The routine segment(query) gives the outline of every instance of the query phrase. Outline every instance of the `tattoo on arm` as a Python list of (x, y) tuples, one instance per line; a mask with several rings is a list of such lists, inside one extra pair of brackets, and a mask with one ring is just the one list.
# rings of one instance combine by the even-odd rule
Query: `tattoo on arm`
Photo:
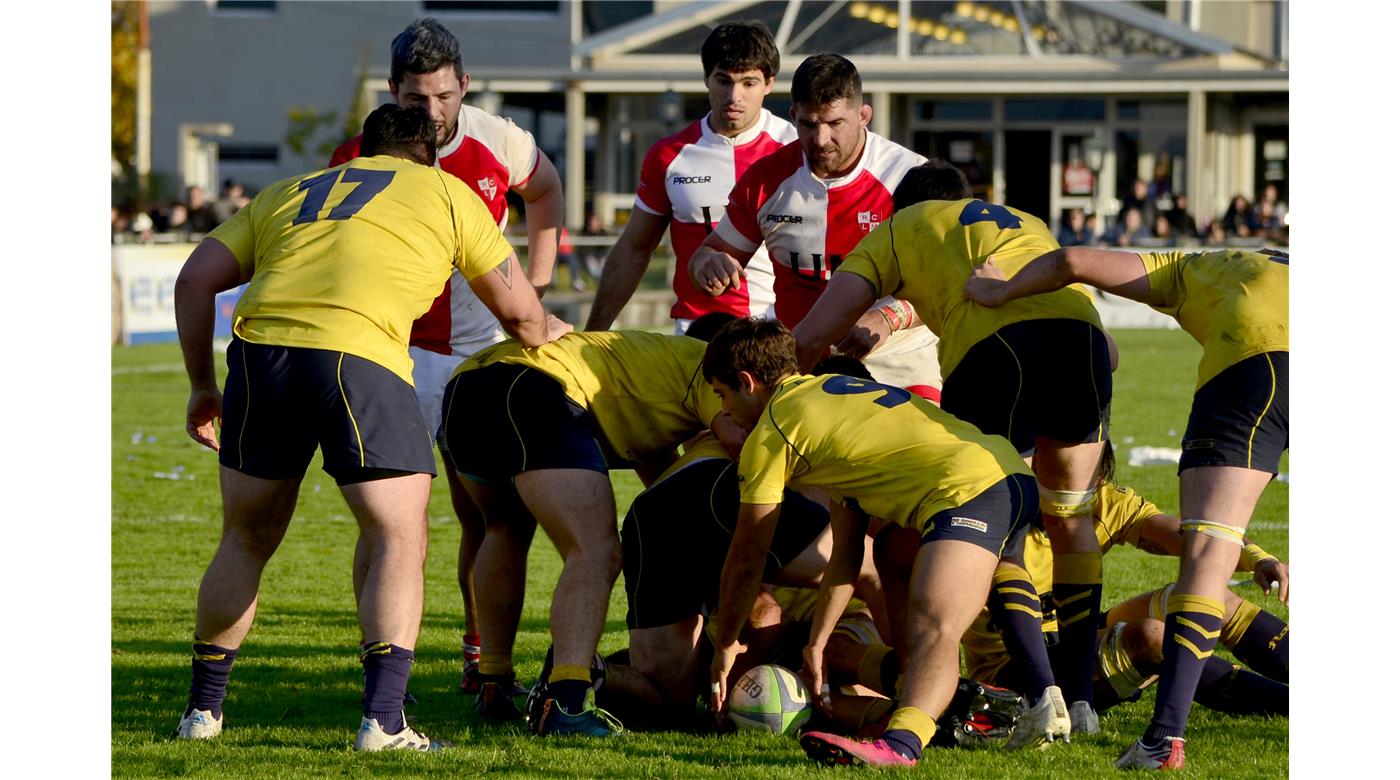
[(508, 258), (498, 265), (494, 270), (502, 278), (507, 289), (511, 289), (513, 282), (511, 277), (512, 271), (510, 258)]
[(1150, 554), (1157, 555), (1166, 555), (1170, 554), (1166, 548), (1159, 544), (1151, 540), (1144, 538), (1139, 538), (1138, 548)]

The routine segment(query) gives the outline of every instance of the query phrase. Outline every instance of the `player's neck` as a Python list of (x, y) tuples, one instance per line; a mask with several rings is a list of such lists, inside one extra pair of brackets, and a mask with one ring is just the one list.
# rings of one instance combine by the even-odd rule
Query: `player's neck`
[(447, 136), (443, 143), (439, 144), (437, 148), (439, 151), (449, 146), (455, 142), (462, 127), (461, 122), (458, 122)]
[(715, 112), (711, 111), (706, 117), (705, 121), (711, 131), (717, 135), (730, 139), (734, 139), (748, 132), (757, 126), (762, 116), (762, 110), (760, 110), (746, 126), (735, 130), (730, 130), (717, 124)]

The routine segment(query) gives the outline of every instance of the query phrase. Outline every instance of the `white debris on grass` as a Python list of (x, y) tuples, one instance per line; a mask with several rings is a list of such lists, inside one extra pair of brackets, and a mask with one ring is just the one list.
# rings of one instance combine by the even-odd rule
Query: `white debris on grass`
[(1128, 455), (1128, 465), (1135, 467), (1153, 465), (1174, 465), (1178, 463), (1181, 456), (1181, 450), (1176, 448), (1162, 447), (1141, 446), (1130, 448)]
[(139, 445), (142, 441), (144, 437), (144, 433), (140, 431), (135, 431), (131, 436), (131, 445)]
[(153, 477), (161, 479), (176, 480), (174, 481), (185, 480), (195, 480), (195, 475), (185, 473), (185, 466), (181, 465), (176, 465), (168, 472), (154, 472)]
[(1285, 472), (1281, 472), (1275, 476), (1275, 480), (1279, 482), (1285, 483), (1289, 483), (1289, 474)]

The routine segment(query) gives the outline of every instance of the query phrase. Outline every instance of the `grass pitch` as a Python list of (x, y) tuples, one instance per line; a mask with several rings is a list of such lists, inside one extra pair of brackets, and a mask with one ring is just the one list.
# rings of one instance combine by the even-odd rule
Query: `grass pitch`
[[(534, 739), (518, 728), (487, 725), (456, 692), (460, 671), (461, 604), (454, 573), (459, 532), (444, 487), (435, 485), (432, 499), (424, 617), (410, 689), (419, 701), (410, 711), (429, 734), (457, 746), (438, 754), (354, 754), (350, 748), (359, 719), (361, 680), (350, 570), (356, 527), (333, 482), (315, 464), (303, 483), (299, 506), (284, 543), (265, 571), (258, 617), (232, 675), (224, 735), (212, 743), (180, 743), (171, 738), (188, 691), (196, 587), (219, 539), (220, 511), (216, 457), (187, 438), (182, 427), (187, 387), (175, 344), (116, 349), (112, 359), (112, 775), (117, 777), (196, 776), (201, 778), (418, 776), (577, 777), (810, 777), (823, 770), (808, 762), (795, 740), (746, 735), (707, 737), (676, 734), (629, 734), (609, 742)], [(1115, 388), (1113, 435), (1119, 458), (1119, 478), (1171, 513), (1177, 506), (1175, 468), (1167, 465), (1128, 466), (1132, 447), (1177, 447), (1188, 409), (1200, 347), (1180, 331), (1123, 331), (1115, 333), (1122, 355)], [(1152, 692), (1141, 700), (1103, 713), (1103, 734), (1038, 753), (930, 749), (913, 775), (973, 777), (1119, 777), (1110, 763), (1151, 717)], [(1191, 718), (1186, 777), (1277, 778), (1288, 774), (1288, 720), (1223, 716), (1196, 707)], [(548, 605), (560, 560), (542, 533), (532, 549), (530, 578), (516, 657), (518, 673), (528, 684), (540, 667), (548, 641)], [(1175, 560), (1119, 548), (1105, 559), (1105, 605), (1157, 587), (1175, 577)], [(1260, 501), (1249, 535), (1288, 561), (1288, 484), (1275, 480)], [(626, 645), (625, 604), (619, 580), (601, 645), (604, 653)], [(620, 512), (641, 487), (631, 473), (613, 472)], [(1248, 583), (1235, 590), (1287, 619), (1289, 611)]]

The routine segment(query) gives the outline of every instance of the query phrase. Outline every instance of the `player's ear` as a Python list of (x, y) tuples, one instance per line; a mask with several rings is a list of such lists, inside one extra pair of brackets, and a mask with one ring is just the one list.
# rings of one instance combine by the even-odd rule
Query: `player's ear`
[(759, 383), (753, 374), (747, 371), (740, 370), (737, 375), (739, 382), (739, 386), (737, 389), (748, 395), (754, 394)]
[(873, 116), (873, 107), (869, 104), (862, 103), (859, 111), (860, 125), (867, 126)]
[(464, 73), (461, 78), (460, 85), (460, 89), (463, 95), (467, 93), (470, 81), (470, 76), (468, 73)]
[(391, 78), (387, 79), (388, 88), (392, 98), (397, 102), (398, 96), (398, 84)]
[(775, 76), (767, 78), (764, 88), (763, 95), (767, 96), (767, 95), (771, 94), (776, 82)]

